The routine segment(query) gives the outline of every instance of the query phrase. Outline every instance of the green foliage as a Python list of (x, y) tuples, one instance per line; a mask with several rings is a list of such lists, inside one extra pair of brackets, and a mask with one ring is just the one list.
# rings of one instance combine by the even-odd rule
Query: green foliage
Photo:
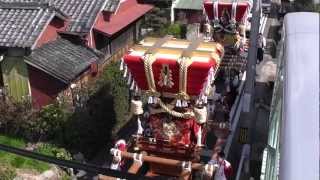
[(64, 110), (65, 108), (63, 105), (56, 103), (49, 105), (40, 110), (38, 114), (37, 118), (30, 120), (25, 122), (25, 134), (29, 134), (30, 139), (37, 139), (37, 141), (50, 140), (56, 140), (60, 141), (62, 138), (64, 126), (67, 121), (69, 116), (68, 112)]
[(129, 91), (127, 86), (119, 69), (119, 63), (112, 63), (106, 67), (106, 68), (100, 77), (92, 88), (86, 90), (90, 93), (88, 102), (86, 104), (86, 108), (78, 111), (71, 115), (65, 126), (64, 133), (63, 144), (67, 145), (67, 147), (83, 153), (89, 159), (95, 155), (102, 147), (105, 147), (112, 137), (119, 129), (124, 124), (128, 121), (129, 97)]
[[(49, 169), (50, 165), (46, 163), (32, 159), (28, 158), (24, 158), (24, 157), (2, 151), (0, 151), (0, 155), (1, 163), (6, 166), (4, 167), (9, 167), (25, 169), (33, 169), (39, 172), (42, 172)], [(11, 146), (18, 148), (23, 148), (27, 145), (26, 144), (22, 139), (16, 138), (0, 135), (0, 144)]]
[(1, 162), (0, 167), (0, 179), (3, 180), (12, 180), (16, 177), (16, 173), (15, 168), (11, 167), (13, 166), (9, 166), (3, 165)]
[(173, 25), (169, 25), (169, 27), (167, 29), (167, 34), (172, 35), (177, 38), (180, 38), (181, 34), (181, 26), (178, 24), (171, 24)]
[[(89, 89), (81, 89), (81, 91), (89, 92), (89, 98), (84, 108), (78, 108), (75, 112), (71, 113), (66, 109), (65, 105), (56, 103), (49, 105), (38, 111), (33, 110), (29, 103), (14, 103), (8, 100), (4, 103), (0, 104), (0, 131), (7, 135), (12, 135), (20, 137), (29, 141), (38, 142), (51, 142), (58, 145), (77, 152), (82, 152), (88, 158), (94, 157), (95, 153), (107, 144), (115, 133), (129, 120), (129, 91), (120, 71), (118, 63), (111, 63), (105, 70), (99, 80)], [(41, 147), (43, 152), (62, 158), (67, 159), (72, 156), (65, 151), (59, 148), (55, 153), (51, 150), (46, 151), (47, 148)], [(24, 164), (19, 158), (15, 160), (15, 165)], [(24, 146), (23, 143), (20, 147)]]
[(63, 148), (59, 148), (51, 144), (41, 144), (37, 149), (36, 151), (41, 154), (43, 154), (49, 156), (53, 156), (59, 159), (68, 160), (72, 160), (72, 158), (71, 154), (67, 150)]

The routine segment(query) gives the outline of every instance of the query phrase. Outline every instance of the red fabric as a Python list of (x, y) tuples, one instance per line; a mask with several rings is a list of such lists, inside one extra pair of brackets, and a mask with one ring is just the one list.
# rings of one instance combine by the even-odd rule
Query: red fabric
[(203, 88), (203, 86), (207, 79), (210, 68), (215, 65), (214, 61), (210, 61), (209, 63), (207, 62), (194, 62), (190, 65), (188, 69), (187, 82), (187, 93), (190, 95), (199, 95), (201, 91)]
[(136, 56), (126, 55), (122, 58), (124, 59), (124, 63), (128, 66), (129, 70), (133, 77), (133, 78), (137, 84), (139, 88), (143, 90), (147, 90), (148, 88), (147, 80), (146, 79), (144, 69), (144, 64), (142, 59), (140, 56)]
[[(165, 92), (176, 93), (180, 92), (179, 91), (179, 64), (175, 61), (172, 59), (162, 59), (158, 58), (153, 64), (152, 66), (154, 77), (155, 82), (157, 90)], [(171, 70), (172, 76), (172, 80), (174, 83), (174, 85), (170, 88), (164, 86), (162, 88), (158, 83), (160, 80), (161, 75), (161, 71), (163, 67), (164, 64), (168, 65), (170, 70)]]
[(195, 135), (196, 135), (198, 131), (200, 126), (195, 122), (195, 119), (186, 119), (172, 118), (172, 120), (170, 120), (170, 123), (174, 123), (176, 128), (175, 129), (173, 134), (170, 140), (166, 134), (167, 130), (164, 125), (165, 120), (163, 118), (166, 116), (159, 114), (155, 114), (157, 115), (151, 115), (149, 118), (149, 124), (153, 134), (154, 138), (161, 140), (168, 140), (174, 145), (190, 145), (194, 140), (194, 143), (196, 139)]
[(153, 8), (153, 6), (148, 4), (140, 4), (135, 0), (127, 0), (121, 3), (119, 8), (115, 14), (112, 14), (107, 22), (103, 21), (97, 21), (100, 22), (96, 24), (94, 28), (101, 32), (105, 33), (110, 36), (118, 32), (138, 19), (144, 15)]
[[(236, 21), (238, 22), (243, 20), (243, 17), (244, 19), (246, 15), (246, 11), (249, 7), (249, 2), (238, 2), (237, 6), (236, 15)], [(214, 15), (213, 2), (210, 0), (206, 0), (204, 3), (204, 8), (207, 15), (210, 20), (212, 20), (214, 19)], [(219, 2), (218, 5), (218, 16), (221, 17), (223, 9), (226, 8), (228, 11), (231, 18), (232, 5), (232, 1), (228, 2)]]
[[(158, 92), (162, 92), (177, 93), (179, 92), (179, 64), (175, 61), (171, 59), (164, 59), (158, 58), (153, 64), (152, 66), (154, 77), (156, 87)], [(187, 78), (187, 91), (188, 95), (195, 96), (199, 95), (207, 78), (209, 71), (211, 67), (216, 66), (215, 60), (205, 62), (194, 62), (189, 66)], [(126, 55), (124, 57), (124, 61), (127, 65), (131, 73), (139, 88), (143, 90), (148, 90), (148, 86), (147, 81), (144, 70), (144, 66), (142, 58), (138, 56)], [(159, 86), (158, 82), (160, 81), (161, 71), (164, 65), (168, 65), (171, 71), (172, 75), (172, 80), (174, 84), (171, 88), (162, 86), (164, 87)]]
[(233, 171), (232, 167), (230, 163), (228, 161), (224, 160), (224, 173), (227, 179), (231, 178)]

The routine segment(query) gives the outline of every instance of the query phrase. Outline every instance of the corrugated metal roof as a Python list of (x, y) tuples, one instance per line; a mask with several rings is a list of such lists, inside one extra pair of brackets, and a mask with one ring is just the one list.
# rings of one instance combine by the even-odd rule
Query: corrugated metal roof
[(175, 6), (175, 9), (181, 9), (196, 10), (202, 10), (203, 8), (203, 0), (178, 0)]
[(31, 55), (25, 58), (26, 63), (49, 74), (50, 75), (66, 83), (69, 83), (77, 77), (89, 67), (91, 63), (99, 60), (98, 55), (91, 50), (83, 46), (74, 44), (67, 40), (63, 39), (59, 39), (55, 41), (48, 43), (39, 48), (34, 50)]

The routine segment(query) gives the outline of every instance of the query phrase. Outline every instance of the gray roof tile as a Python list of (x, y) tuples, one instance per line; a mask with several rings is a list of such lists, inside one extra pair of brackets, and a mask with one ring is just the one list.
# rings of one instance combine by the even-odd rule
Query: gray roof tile
[(89, 32), (91, 28), (94, 23), (98, 13), (104, 8), (105, 3), (109, 3), (105, 1), (115, 1), (113, 0), (0, 0), (0, 2), (13, 3), (15, 4), (20, 3), (36, 3), (40, 4), (47, 3), (51, 6), (53, 6), (61, 11), (70, 17), (70, 23), (67, 28), (67, 31), (75, 33), (85, 33)]
[(105, 11), (114, 12), (115, 12), (119, 5), (120, 1), (121, 0), (107, 0), (106, 4), (104, 8)]
[(26, 63), (38, 69), (40, 69), (52, 76), (66, 83), (69, 83), (77, 77), (89, 67), (91, 63), (99, 61), (99, 56), (91, 50), (87, 48), (80, 45), (76, 45), (67, 40), (63, 39), (59, 39), (55, 41), (48, 43), (39, 48), (34, 50), (31, 55), (25, 58)]
[(69, 1), (63, 0), (53, 0), (54, 6), (59, 9), (66, 14), (71, 17), (69, 26), (67, 27), (67, 31), (77, 33), (85, 33), (89, 32), (92, 26), (93, 25), (98, 13), (101, 11), (104, 4), (106, 0), (67, 0)]
[(0, 27), (1, 31), (0, 36), (0, 46), (9, 47), (30, 47), (34, 46), (38, 37), (50, 19), (54, 17), (55, 13), (51, 10), (47, 8), (43, 7), (35, 7), (31, 6), (27, 7), (17, 7), (11, 8), (5, 7), (0, 5)]

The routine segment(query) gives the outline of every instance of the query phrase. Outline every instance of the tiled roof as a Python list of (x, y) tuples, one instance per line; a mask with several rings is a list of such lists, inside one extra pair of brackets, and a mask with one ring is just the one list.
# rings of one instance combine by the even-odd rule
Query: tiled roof
[(179, 0), (176, 2), (175, 9), (181, 9), (196, 10), (202, 10), (203, 8), (203, 0)]
[(121, 0), (107, 0), (107, 2), (105, 6), (104, 7), (104, 11), (113, 12), (115, 12), (119, 5), (120, 1)]
[(85, 33), (89, 32), (94, 23), (97, 16), (100, 11), (101, 11), (106, 0), (52, 0), (55, 7), (59, 9), (70, 17), (70, 23), (68, 27), (67, 26), (67, 31), (77, 33)]
[[(89, 32), (92, 26), (93, 25), (98, 14), (104, 7), (103, 7), (106, 3), (115, 1), (113, 0), (0, 0), (0, 2), (13, 3), (25, 3), (23, 4), (30, 3), (36, 3), (40, 4), (47, 3), (51, 6), (52, 6), (58, 9), (64, 13), (70, 18), (70, 22), (66, 30), (69, 32), (76, 33), (85, 33)], [(114, 3), (108, 3), (112, 5)], [(113, 6), (109, 7), (112, 8)]]
[(28, 6), (26, 7), (22, 6), (16, 7), (10, 7), (0, 4), (0, 47), (33, 47), (44, 28), (48, 23), (54, 16), (55, 12), (47, 7)]
[(25, 58), (26, 63), (49, 74), (50, 75), (62, 81), (62, 82), (69, 83), (79, 76), (83, 72), (89, 67), (91, 63), (99, 60), (98, 55), (91, 50), (87, 48), (80, 45), (76, 45), (67, 40), (63, 39), (58, 39), (58, 40), (46, 44), (39, 48), (34, 50), (30, 55)]

